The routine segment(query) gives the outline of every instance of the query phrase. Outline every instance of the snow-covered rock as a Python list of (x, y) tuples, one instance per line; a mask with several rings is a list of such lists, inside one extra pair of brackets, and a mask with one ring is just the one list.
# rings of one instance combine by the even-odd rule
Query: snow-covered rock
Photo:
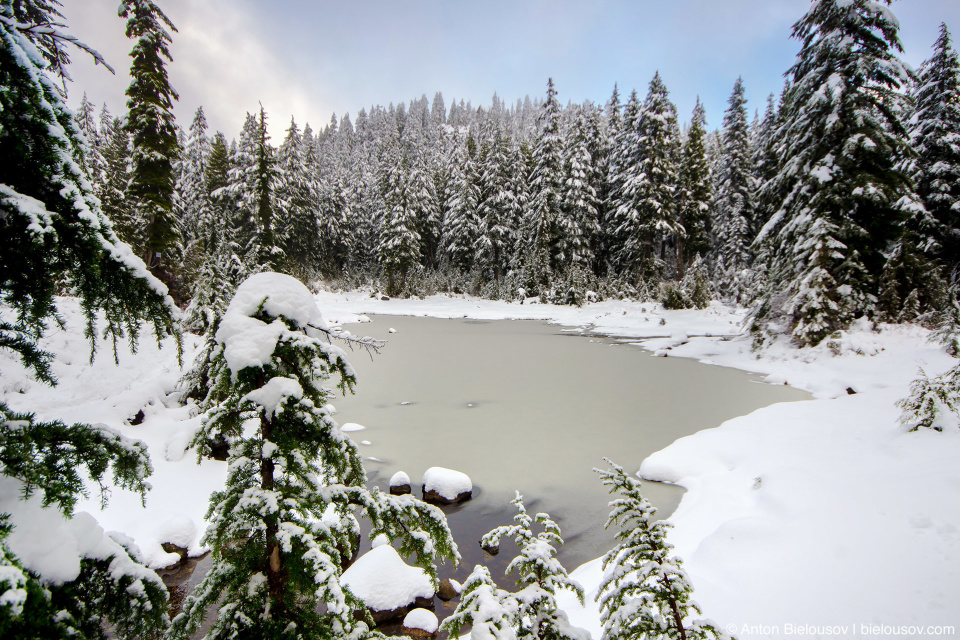
[(423, 474), (422, 485), (423, 499), (428, 502), (443, 504), (451, 504), (467, 500), (472, 496), (472, 482), (468, 475), (461, 472), (441, 467), (431, 467)]
[(445, 579), (440, 581), (437, 592), (437, 597), (441, 600), (445, 602), (455, 599), (462, 593), (462, 586), (456, 581), (452, 579)]
[(393, 495), (403, 495), (412, 493), (410, 477), (404, 471), (397, 471), (391, 478), (389, 482), (389, 492)]
[(340, 430), (343, 432), (351, 432), (360, 431), (366, 429), (366, 427), (362, 425), (355, 423), (349, 422), (341, 425)]
[(420, 639), (431, 638), (436, 638), (439, 625), (438, 617), (430, 610), (422, 608), (417, 608), (410, 611), (404, 618), (402, 625), (402, 633), (411, 637)]
[(422, 569), (407, 565), (394, 548), (388, 545), (380, 545), (363, 555), (343, 573), (340, 580), (341, 584), (349, 588), (351, 592), (362, 600), (370, 610), (375, 621), (379, 622), (403, 615), (413, 606), (430, 606), (435, 592), (429, 577)]

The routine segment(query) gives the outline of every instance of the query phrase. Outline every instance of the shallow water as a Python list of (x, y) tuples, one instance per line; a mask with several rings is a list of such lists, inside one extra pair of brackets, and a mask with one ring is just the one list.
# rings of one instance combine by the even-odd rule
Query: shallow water
[[(368, 428), (350, 434), (360, 447), (371, 482), (385, 489), (391, 476), (400, 469), (408, 473), (418, 496), (421, 474), (431, 466), (448, 467), (469, 474), (477, 490), (473, 501), (444, 510), (465, 561), (453, 576), (462, 581), (479, 561), (488, 565), (495, 580), (504, 588), (510, 585), (501, 575), (516, 548), (505, 544), (498, 558), (485, 557), (477, 544), (481, 535), (496, 526), (510, 523), (515, 511), (509, 503), (517, 490), (523, 494), (529, 512), (546, 511), (561, 525), (565, 542), (559, 555), (568, 571), (604, 553), (611, 547), (613, 532), (604, 532), (609, 497), (592, 468), (604, 466), (606, 456), (632, 473), (647, 456), (680, 438), (773, 403), (810, 398), (806, 393), (787, 387), (760, 383), (758, 376), (678, 358), (658, 358), (638, 347), (536, 321), (486, 321), (374, 316), (373, 323), (349, 326), (353, 333), (388, 340), (381, 353), (371, 359), (361, 351), (349, 355), (358, 377), (355, 396), (334, 399), (339, 423), (356, 422)], [(645, 493), (666, 518), (680, 501), (680, 488), (645, 482)]]

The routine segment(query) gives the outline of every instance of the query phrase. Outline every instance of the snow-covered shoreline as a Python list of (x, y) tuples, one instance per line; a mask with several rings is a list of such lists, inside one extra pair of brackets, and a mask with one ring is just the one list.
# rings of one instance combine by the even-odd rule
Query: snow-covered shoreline
[[(954, 362), (939, 345), (927, 341), (928, 331), (914, 326), (881, 326), (879, 331), (865, 323), (830, 344), (801, 350), (783, 342), (757, 356), (740, 327), (745, 312), (715, 304), (706, 310), (668, 311), (654, 303), (611, 301), (576, 307), (495, 302), (465, 297), (436, 296), (421, 300), (379, 300), (361, 292), (341, 293), (320, 292), (317, 297), (327, 317), (346, 323), (362, 321), (364, 314), (431, 316), (440, 318), (529, 319), (586, 328), (600, 334), (631, 340), (651, 351), (766, 375), (766, 382), (788, 384), (812, 393), (812, 401), (774, 405), (680, 440), (644, 461), (621, 461), (648, 479), (672, 482), (688, 490), (675, 514), (670, 538), (692, 578), (704, 614), (738, 637), (815, 637), (825, 635), (870, 635), (875, 628), (900, 629), (945, 625), (960, 629), (960, 616), (952, 605), (960, 598), (960, 473), (955, 463), (960, 447), (960, 432), (907, 433), (899, 424), (896, 401), (904, 397), (920, 366), (932, 375), (947, 370)], [(571, 596), (564, 601), (572, 622), (600, 636), (599, 615), (590, 601), (602, 577), (598, 560), (579, 567), (573, 575), (587, 590), (587, 607), (580, 607)]]
[[(960, 471), (956, 464), (960, 431), (905, 433), (894, 403), (904, 395), (919, 366), (936, 375), (955, 363), (938, 345), (927, 342), (927, 331), (913, 326), (859, 327), (833, 344), (802, 351), (781, 343), (757, 358), (748, 337), (738, 337), (744, 312), (715, 304), (703, 311), (666, 311), (654, 303), (611, 301), (575, 307), (497, 302), (459, 296), (436, 296), (421, 300), (379, 300), (366, 292), (317, 294), (324, 317), (362, 335), (364, 314), (486, 319), (535, 319), (617, 336), (669, 357), (679, 356), (764, 374), (768, 383), (787, 383), (812, 393), (815, 400), (771, 406), (680, 440), (645, 460), (616, 460), (630, 470), (640, 469), (646, 478), (673, 482), (686, 488), (670, 538), (692, 578), (703, 613), (739, 637), (813, 637), (823, 625), (857, 627), (960, 624), (951, 606), (960, 596)], [(176, 405), (175, 386), (181, 372), (170, 340), (159, 348), (146, 338), (135, 355), (121, 347), (117, 366), (106, 344), (92, 365), (75, 302), (61, 300), (67, 331), (53, 330), (43, 345), (58, 354), (53, 368), (61, 384), (52, 389), (32, 381), (10, 354), (1, 354), (0, 391), (13, 409), (35, 411), (38, 418), (105, 423), (147, 443), (155, 468), (146, 511), (130, 493), (116, 490), (102, 513), (95, 495), (78, 507), (93, 513), (104, 528), (120, 530), (136, 539), (150, 565), (158, 568), (176, 559), (158, 546), (167, 540), (198, 552), (209, 490), (223, 485), (223, 464), (207, 461), (198, 466), (184, 448), (199, 423), (188, 408)], [(600, 637), (597, 611), (589, 602), (601, 578), (596, 560), (573, 572), (588, 593), (588, 607), (565, 601), (572, 622)], [(200, 341), (189, 336), (184, 360), (189, 363)], [(141, 425), (125, 424), (142, 407), (146, 407)]]

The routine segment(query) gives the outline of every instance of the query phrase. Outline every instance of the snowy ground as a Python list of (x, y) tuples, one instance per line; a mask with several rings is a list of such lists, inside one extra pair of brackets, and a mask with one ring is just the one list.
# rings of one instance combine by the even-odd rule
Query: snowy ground
[[(905, 396), (919, 366), (934, 375), (955, 363), (916, 327), (860, 327), (830, 346), (801, 350), (779, 344), (758, 359), (747, 338), (738, 338), (743, 312), (716, 305), (704, 311), (665, 311), (653, 303), (604, 302), (577, 308), (535, 304), (501, 303), (462, 297), (432, 297), (425, 300), (376, 300), (367, 293), (322, 293), (317, 298), (326, 319), (343, 323), (363, 322), (365, 313), (489, 319), (540, 319), (617, 336), (671, 357), (679, 356), (764, 374), (771, 383), (787, 383), (812, 392), (814, 401), (774, 405), (679, 441), (644, 461), (618, 461), (652, 479), (672, 481), (688, 489), (673, 521), (672, 541), (685, 561), (704, 614), (739, 637), (903, 637), (933, 634), (937, 629), (918, 631), (909, 626), (951, 625), (960, 633), (960, 508), (960, 432), (907, 433), (897, 423), (896, 400)], [(115, 365), (106, 344), (92, 365), (74, 300), (60, 304), (68, 328), (53, 331), (45, 346), (59, 354), (54, 369), (61, 382), (54, 390), (32, 381), (9, 353), (0, 353), (0, 393), (13, 408), (37, 412), (38, 418), (105, 423), (147, 443), (156, 469), (145, 509), (133, 495), (117, 490), (103, 513), (93, 498), (80, 507), (94, 513), (104, 528), (122, 531), (136, 539), (151, 566), (160, 567), (179, 558), (159, 548), (167, 540), (198, 552), (209, 492), (223, 484), (225, 464), (208, 460), (200, 465), (183, 448), (198, 425), (190, 409), (176, 405), (175, 385), (180, 373), (172, 343), (159, 348), (144, 339), (136, 356), (121, 349), (119, 366)], [(571, 621), (601, 635), (595, 607), (581, 608), (570, 600)], [(591, 595), (599, 582), (600, 567), (593, 561), (573, 574)], [(127, 421), (145, 406), (143, 423), (132, 427)], [(185, 348), (188, 363), (198, 342), (191, 338)], [(362, 335), (362, 324), (348, 329)]]

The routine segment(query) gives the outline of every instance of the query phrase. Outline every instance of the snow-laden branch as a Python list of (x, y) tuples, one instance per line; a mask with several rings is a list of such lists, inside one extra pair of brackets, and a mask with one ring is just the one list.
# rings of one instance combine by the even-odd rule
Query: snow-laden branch
[(342, 341), (352, 350), (356, 347), (364, 349), (372, 359), (374, 353), (379, 354), (382, 347), (386, 344), (385, 340), (376, 339), (369, 336), (360, 337), (356, 337), (338, 327), (327, 328), (308, 323), (306, 326), (327, 336), (329, 342), (334, 339)]

